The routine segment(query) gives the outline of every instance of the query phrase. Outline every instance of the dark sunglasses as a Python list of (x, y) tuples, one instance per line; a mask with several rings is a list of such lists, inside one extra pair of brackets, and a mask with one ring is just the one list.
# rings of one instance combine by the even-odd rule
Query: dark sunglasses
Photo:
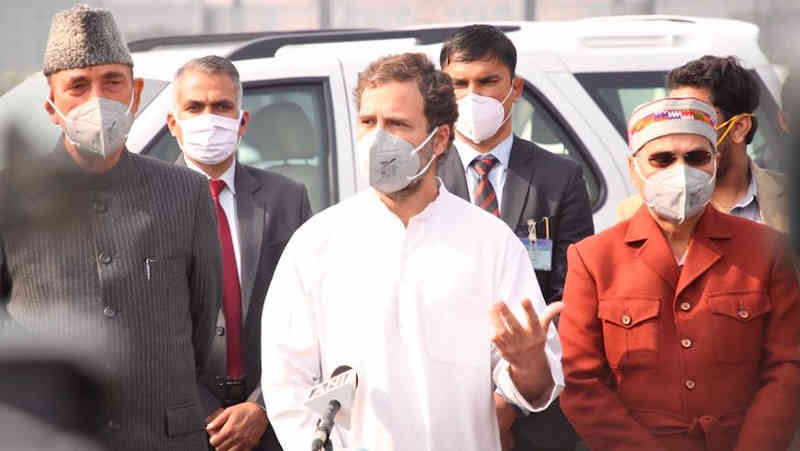
[(713, 159), (713, 152), (706, 150), (693, 150), (681, 155), (668, 151), (656, 152), (648, 156), (648, 161), (651, 166), (655, 168), (665, 168), (673, 164), (678, 158), (682, 158), (687, 166), (698, 167), (707, 165)]

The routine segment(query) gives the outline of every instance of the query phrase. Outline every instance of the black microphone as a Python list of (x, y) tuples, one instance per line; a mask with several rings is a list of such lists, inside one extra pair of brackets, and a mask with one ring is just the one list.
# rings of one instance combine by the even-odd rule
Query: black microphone
[(358, 381), (356, 372), (351, 367), (344, 365), (335, 369), (330, 379), (313, 387), (305, 404), (309, 408), (323, 416), (318, 422), (312, 443), (312, 451), (318, 451), (322, 450), (331, 451), (332, 447), (329, 438), (338, 414), (339, 421), (345, 428), (349, 428), (349, 415)]

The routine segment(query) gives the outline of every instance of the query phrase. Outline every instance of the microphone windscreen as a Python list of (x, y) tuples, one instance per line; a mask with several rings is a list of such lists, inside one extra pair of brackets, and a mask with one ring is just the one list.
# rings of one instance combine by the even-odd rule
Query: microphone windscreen
[[(342, 365), (338, 367), (332, 372), (331, 377), (332, 378), (347, 371), (352, 370), (352, 367), (351, 367), (347, 365)], [(358, 382), (358, 377), (356, 373), (355, 381), (355, 385), (357, 388)]]

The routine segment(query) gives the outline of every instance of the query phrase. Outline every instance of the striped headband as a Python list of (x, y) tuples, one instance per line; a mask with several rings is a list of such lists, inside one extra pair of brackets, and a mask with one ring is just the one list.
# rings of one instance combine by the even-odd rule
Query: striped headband
[(632, 114), (628, 123), (628, 137), (630, 152), (634, 153), (641, 149), (647, 142), (660, 137), (673, 134), (696, 134), (704, 137), (710, 141), (712, 145), (716, 150), (716, 113), (712, 105), (695, 98), (664, 98), (638, 106)]

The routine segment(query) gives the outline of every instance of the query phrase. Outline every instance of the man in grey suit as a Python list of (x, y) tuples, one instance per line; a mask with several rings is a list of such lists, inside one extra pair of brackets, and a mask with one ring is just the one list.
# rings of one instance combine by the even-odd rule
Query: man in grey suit
[(262, 309), (268, 286), (284, 246), (294, 232), (311, 214), (308, 196), (304, 186), (279, 174), (239, 164), (236, 160), (238, 145), (249, 124), (249, 112), (242, 110), (242, 89), (238, 71), (229, 60), (216, 56), (208, 56), (187, 62), (177, 73), (174, 80), (175, 107), (168, 117), (168, 126), (184, 152), (177, 164), (185, 165), (208, 178), (218, 217), (220, 241), (222, 245), (224, 291), (223, 304), (218, 316), (216, 334), (209, 361), (200, 379), (200, 392), (208, 418), (209, 444), (217, 450), (281, 450), (267, 417), (259, 384), (261, 376), (260, 346)]
[[(439, 166), (438, 172), (448, 191), (476, 204), (503, 219), (528, 247), (535, 273), (546, 302), (550, 303), (561, 300), (566, 273), (566, 250), (569, 245), (593, 234), (592, 210), (580, 165), (568, 159), (557, 156), (525, 140), (513, 135), (510, 118), (513, 105), (522, 95), (524, 81), (515, 75), (516, 51), (512, 42), (497, 28), (487, 25), (472, 25), (460, 29), (443, 45), (440, 55), (441, 69), (452, 78), (459, 110), (456, 126), (455, 152), (448, 152)], [(555, 403), (544, 412), (517, 419), (511, 434), (511, 426), (517, 416), (515, 409), (496, 395), (496, 405), (503, 449), (532, 450), (574, 449), (577, 437)]]
[(211, 198), (203, 178), (189, 170), (128, 152), (124, 143), (138, 106), (144, 81), (133, 78), (133, 63), (127, 47), (109, 11), (78, 6), (55, 14), (42, 69), (50, 84), (45, 107), (52, 121), (63, 129), (63, 136), (53, 154), (18, 163), (0, 176), (0, 292), (10, 323), (4, 327), (17, 327), (79, 343), (96, 336), (104, 336), (103, 347), (96, 353), (111, 378), (111, 408), (95, 412), (104, 425), (106, 442), (112, 450), (196, 450), (205, 445), (203, 414), (195, 380), (208, 355), (220, 297), (221, 259)]

